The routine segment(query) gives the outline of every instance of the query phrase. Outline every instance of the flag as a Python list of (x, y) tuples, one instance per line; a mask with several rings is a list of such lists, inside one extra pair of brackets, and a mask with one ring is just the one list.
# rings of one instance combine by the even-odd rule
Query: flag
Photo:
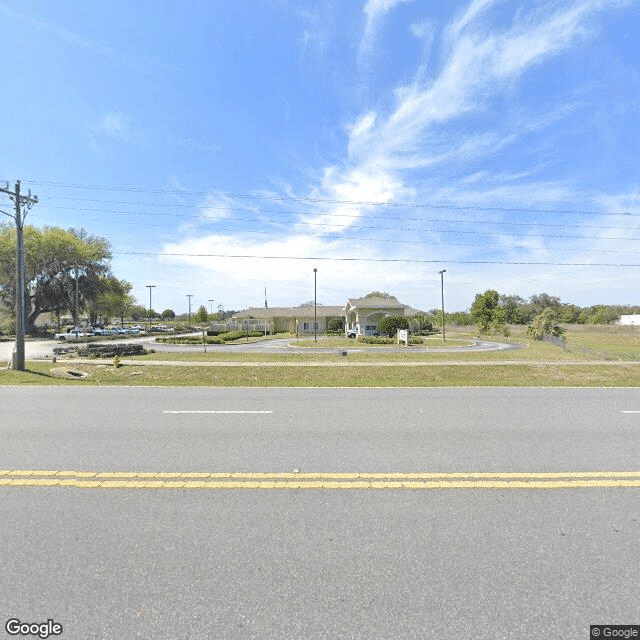
[(265, 309), (269, 308), (268, 307), (267, 302), (267, 295), (266, 284), (265, 287)]

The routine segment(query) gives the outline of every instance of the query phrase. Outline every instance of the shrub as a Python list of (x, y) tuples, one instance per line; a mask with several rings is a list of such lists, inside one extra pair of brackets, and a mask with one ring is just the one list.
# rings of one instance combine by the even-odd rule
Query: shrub
[(363, 336), (357, 336), (356, 341), (361, 343), (370, 344), (396, 344), (396, 339), (387, 337)]
[(557, 316), (555, 311), (550, 308), (546, 308), (535, 317), (527, 329), (527, 335), (536, 340), (542, 340), (547, 336), (551, 336), (559, 338), (563, 338), (565, 332), (563, 328), (558, 325), (556, 321)]
[[(208, 332), (208, 336), (205, 340), (205, 344), (222, 344), (247, 337), (262, 337), (265, 333), (258, 331), (251, 331), (247, 333), (240, 331), (229, 331), (213, 335)], [(202, 344), (204, 339), (200, 336), (190, 336), (186, 337), (155, 338), (157, 342), (172, 344)]]
[(385, 333), (391, 338), (395, 337), (398, 330), (401, 329), (409, 329), (409, 322), (407, 318), (403, 316), (386, 316), (377, 323), (378, 332)]
[[(122, 343), (110, 344), (92, 344), (90, 343), (83, 346), (78, 349), (78, 355), (83, 357), (104, 358), (114, 358), (117, 356), (145, 355), (148, 353), (142, 344), (126, 344)], [(58, 350), (54, 348), (54, 353)]]
[(16, 331), (16, 327), (15, 318), (9, 317), (4, 319), (0, 325), (0, 335), (15, 335)]

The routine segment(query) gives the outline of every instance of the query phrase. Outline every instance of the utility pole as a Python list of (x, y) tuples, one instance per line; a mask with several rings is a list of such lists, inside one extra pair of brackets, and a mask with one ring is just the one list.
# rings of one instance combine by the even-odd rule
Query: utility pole
[(25, 286), (24, 263), (24, 243), (23, 228), (26, 211), (23, 217), (21, 210), (23, 206), (28, 210), (34, 204), (38, 203), (38, 196), (32, 196), (30, 190), (27, 196), (20, 195), (20, 180), (15, 183), (14, 191), (9, 191), (9, 184), (6, 182), (6, 188), (0, 188), (0, 192), (7, 194), (15, 205), (15, 214), (11, 214), (4, 211), (2, 213), (14, 219), (16, 226), (17, 241), (16, 246), (16, 303), (15, 307), (16, 323), (16, 335), (15, 356), (12, 360), (12, 368), (21, 371), (25, 371), (25, 312), (24, 308)]
[(156, 285), (146, 285), (147, 288), (149, 288), (149, 315), (148, 319), (149, 325), (149, 331), (151, 331), (151, 324), (152, 302), (152, 288), (156, 288)]
[(313, 268), (314, 274), (314, 341), (317, 342), (317, 268)]

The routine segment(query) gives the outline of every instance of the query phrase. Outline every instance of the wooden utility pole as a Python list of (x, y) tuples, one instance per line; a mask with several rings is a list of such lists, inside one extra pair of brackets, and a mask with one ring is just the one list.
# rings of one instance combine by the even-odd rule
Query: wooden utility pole
[(15, 205), (15, 214), (11, 214), (4, 211), (1, 212), (15, 220), (17, 240), (16, 247), (16, 302), (15, 306), (16, 324), (16, 335), (15, 356), (12, 360), (12, 368), (21, 371), (25, 371), (25, 284), (24, 261), (24, 244), (23, 227), (26, 214), (22, 215), (22, 207), (28, 209), (39, 201), (37, 196), (32, 196), (30, 190), (27, 196), (20, 195), (20, 180), (15, 183), (14, 191), (10, 191), (8, 182), (5, 188), (0, 188), (0, 192), (7, 194)]

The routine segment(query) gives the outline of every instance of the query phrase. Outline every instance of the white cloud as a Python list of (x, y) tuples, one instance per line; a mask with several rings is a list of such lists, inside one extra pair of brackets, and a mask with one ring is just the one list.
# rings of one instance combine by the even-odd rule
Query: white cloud
[[(466, 115), (481, 113), (490, 101), (532, 68), (592, 33), (590, 19), (597, 11), (620, 3), (596, 0), (566, 3), (547, 2), (528, 14), (519, 10), (508, 26), (491, 27), (486, 14), (497, 3), (491, 0), (473, 0), (447, 28), (439, 62), (428, 77), (424, 65), (418, 65), (413, 81), (396, 88), (392, 108), (366, 106), (348, 125), (345, 158), (323, 168), (315, 185), (308, 192), (305, 205), (308, 214), (295, 216), (293, 232), (310, 234), (260, 242), (255, 236), (233, 237), (220, 234), (167, 245), (166, 250), (181, 253), (221, 253), (226, 255), (337, 258), (348, 256), (367, 258), (372, 262), (321, 262), (322, 282), (331, 293), (324, 301), (332, 305), (372, 288), (391, 290), (410, 304), (429, 309), (427, 292), (438, 293), (437, 268), (447, 264), (419, 264), (391, 269), (388, 264), (372, 260), (391, 257), (410, 260), (418, 255), (418, 249), (354, 241), (340, 236), (348, 231), (363, 230), (371, 202), (383, 203), (419, 201), (484, 206), (506, 203), (525, 208), (570, 201), (578, 195), (572, 186), (559, 181), (530, 180), (536, 169), (519, 168), (494, 175), (484, 170), (444, 180), (433, 170), (418, 184), (415, 170), (444, 168), (487, 157), (510, 146), (521, 136), (545, 127), (568, 114), (575, 106), (550, 106), (548, 112), (533, 118), (527, 112), (516, 113), (501, 130), (456, 128)], [(484, 278), (485, 286), (526, 296), (546, 290), (576, 303), (587, 303), (592, 283), (603, 279), (601, 267), (577, 270), (568, 266), (507, 265), (499, 272), (491, 265), (461, 264), (485, 259), (509, 262), (614, 262), (587, 250), (595, 247), (577, 236), (562, 246), (577, 253), (553, 251), (553, 243), (532, 229), (530, 233), (498, 235), (485, 243), (501, 247), (495, 253), (461, 246), (435, 244), (425, 252), (428, 258), (444, 258), (461, 263), (449, 270), (449, 300), (454, 308), (465, 308), (478, 290), (478, 281)], [(213, 258), (172, 258), (206, 268), (214, 278), (233, 280), (239, 293), (257, 290), (265, 279), (278, 283), (283, 296), (273, 304), (289, 304), (309, 298), (305, 288), (314, 261)], [(383, 19), (401, 0), (369, 0), (364, 9), (367, 19), (359, 56), (370, 55)], [(412, 29), (418, 37), (429, 34), (416, 22)], [(442, 211), (442, 218), (460, 217), (460, 212)], [(505, 217), (496, 210), (490, 220), (499, 221)]]
[(366, 17), (364, 32), (360, 44), (358, 58), (361, 60), (372, 53), (375, 45), (375, 41), (383, 19), (397, 5), (404, 4), (413, 0), (368, 0), (362, 10)]
[(100, 133), (112, 138), (124, 139), (127, 138), (131, 130), (132, 117), (119, 111), (105, 114), (100, 120), (96, 130)]
[[(567, 48), (578, 38), (588, 34), (588, 17), (607, 4), (601, 0), (567, 5), (548, 4), (528, 16), (519, 12), (507, 28), (490, 30), (485, 24), (475, 24), (479, 17), (495, 3), (491, 0), (474, 0), (448, 30), (448, 42), (443, 54), (440, 70), (434, 77), (426, 79), (419, 72), (413, 82), (399, 87), (395, 91), (395, 105), (386, 115), (382, 110), (366, 109), (349, 128), (348, 159), (342, 164), (325, 168), (321, 185), (314, 190), (314, 196), (331, 198), (341, 191), (346, 196), (355, 191), (358, 198), (369, 201), (397, 201), (408, 193), (406, 172), (450, 161), (455, 154), (460, 159), (490, 154), (516, 140), (516, 134), (482, 132), (464, 136), (460, 139), (438, 141), (439, 129), (442, 125), (454, 123), (464, 116), (482, 109), (487, 101), (533, 66)], [(373, 33), (375, 24), (398, 2), (381, 0), (368, 2), (364, 9), (368, 19), (367, 32)], [(371, 176), (369, 181), (359, 179), (362, 175)]]

